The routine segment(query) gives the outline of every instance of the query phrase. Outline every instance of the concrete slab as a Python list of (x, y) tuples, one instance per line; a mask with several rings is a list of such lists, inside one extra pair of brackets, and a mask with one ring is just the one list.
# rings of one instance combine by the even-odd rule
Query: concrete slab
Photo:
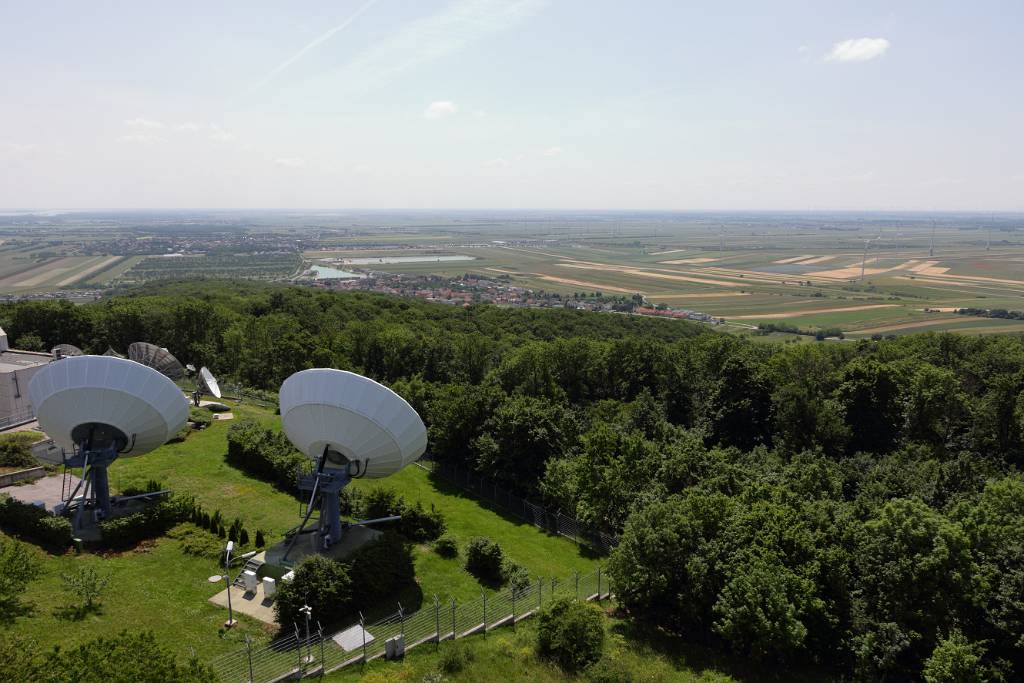
[(374, 636), (363, 629), (358, 623), (349, 628), (334, 635), (332, 639), (347, 652), (350, 652), (361, 649), (364, 643), (369, 644), (374, 640)]
[[(267, 624), (276, 625), (273, 605), (273, 601), (264, 595), (262, 583), (258, 583), (255, 591), (248, 592), (238, 586), (230, 586), (232, 611), (244, 614)], [(228, 592), (226, 588), (210, 598), (209, 602), (227, 609), (228, 601)]]
[(343, 560), (347, 558), (364, 545), (376, 540), (382, 536), (382, 532), (365, 526), (351, 526), (344, 530), (341, 540), (329, 549), (325, 551), (319, 549), (316, 527), (312, 526), (298, 539), (285, 560), (284, 555), (288, 549), (289, 541), (284, 540), (268, 548), (265, 561), (268, 565), (289, 568), (294, 567), (302, 558), (312, 554), (321, 554), (336, 560)]
[[(55, 505), (61, 502), (62, 484), (62, 476), (56, 475), (40, 479), (31, 484), (7, 487), (2, 490), (17, 500), (30, 504), (38, 500), (43, 500), (47, 510), (52, 511)], [(80, 481), (77, 477), (71, 476), (71, 491), (75, 488)]]

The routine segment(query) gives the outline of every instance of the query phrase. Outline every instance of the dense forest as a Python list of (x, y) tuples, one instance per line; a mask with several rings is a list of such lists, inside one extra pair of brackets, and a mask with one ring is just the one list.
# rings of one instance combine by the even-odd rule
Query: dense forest
[(64, 341), (98, 353), (143, 339), (169, 348), (183, 362), (208, 365), (223, 378), (273, 392), (291, 372), (321, 365), (353, 370), (387, 383), (413, 403), (428, 425), (433, 456), (458, 463), (621, 537), (609, 563), (619, 602), (631, 616), (693, 641), (786, 668), (811, 666), (862, 679), (953, 681), (958, 671), (972, 672), (973, 680), (1014, 680), (1024, 676), (1024, 480), (1018, 471), (1024, 461), (1024, 338), (924, 334), (876, 341), (824, 342), (779, 346), (741, 339), (686, 322), (571, 311), (452, 307), (361, 293), (340, 294), (270, 285), (208, 282), (153, 285), (82, 307), (58, 302), (25, 302), (0, 306), (0, 322), (16, 347), (46, 349)]

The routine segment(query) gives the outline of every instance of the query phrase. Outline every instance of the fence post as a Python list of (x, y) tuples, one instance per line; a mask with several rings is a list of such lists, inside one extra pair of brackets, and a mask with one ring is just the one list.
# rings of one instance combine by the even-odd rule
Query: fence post
[(437, 596), (435, 593), (434, 598), (435, 620), (436, 635), (435, 638), (436, 649), (439, 649), (439, 645), (441, 638), (439, 618), (439, 601)]
[(453, 597), (451, 601), (452, 625), (452, 640), (455, 640), (457, 637), (456, 612), (456, 603)]
[(485, 591), (481, 590), (483, 609), (483, 634), (486, 639), (487, 627), (487, 596)]
[(515, 632), (516, 620), (516, 598), (517, 590), (513, 587), (511, 590), (511, 601), (512, 627)]
[(575, 591), (576, 601), (579, 602), (579, 574), (578, 570), (574, 570)]
[(303, 655), (302, 640), (297, 626), (293, 623), (297, 643), (300, 647), (297, 647), (298, 657), (298, 671), (301, 679), (305, 672), (305, 664)]
[(400, 602), (398, 602), (398, 609), (400, 620), (400, 633), (402, 637), (404, 645), (404, 610)]
[(598, 566), (597, 571), (597, 601), (600, 602), (601, 598), (601, 568), (602, 567)]
[(359, 611), (360, 622), (360, 626), (362, 638), (362, 651), (363, 655), (362, 659), (362, 663), (364, 667), (367, 660), (366, 649), (366, 638), (365, 621), (363, 615), (361, 611)]
[(245, 639), (247, 656), (249, 673), (249, 683), (255, 683), (253, 668), (252, 654), (250, 637), (246, 634)]
[(325, 650), (322, 627), (318, 621), (318, 636), (320, 641), (321, 659), (321, 679), (326, 673), (326, 669)]
[(542, 599), (543, 579), (540, 577), (538, 577), (538, 612), (542, 607)]

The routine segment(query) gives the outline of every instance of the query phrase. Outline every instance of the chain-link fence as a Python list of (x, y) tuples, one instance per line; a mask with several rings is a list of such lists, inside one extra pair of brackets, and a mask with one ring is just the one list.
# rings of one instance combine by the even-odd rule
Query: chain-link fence
[(515, 516), (527, 521), (542, 529), (568, 538), (579, 544), (585, 544), (601, 554), (608, 554), (617, 544), (617, 538), (583, 522), (559, 512), (551, 512), (547, 508), (515, 495), (503, 488), (492, 479), (475, 473), (464, 467), (454, 464), (423, 458), (424, 466), (451, 483)]
[(506, 626), (514, 628), (517, 622), (534, 615), (543, 606), (560, 597), (589, 601), (610, 598), (608, 577), (599, 568), (585, 576), (577, 573), (565, 580), (537, 578), (528, 586), (519, 590), (508, 589), (494, 594), (482, 593), (479, 599), (464, 603), (439, 601), (437, 597), (417, 611), (407, 614), (401, 610), (369, 626), (363, 620), (331, 636), (325, 636), (319, 626), (306, 637), (303, 626), (297, 624), (287, 636), (257, 647), (247, 642), (246, 648), (217, 658), (209, 664), (222, 683), (268, 683), (279, 680), (329, 673), (353, 664), (364, 663), (386, 655), (389, 641), (401, 640), (400, 649), (406, 651), (424, 644), (436, 644)]

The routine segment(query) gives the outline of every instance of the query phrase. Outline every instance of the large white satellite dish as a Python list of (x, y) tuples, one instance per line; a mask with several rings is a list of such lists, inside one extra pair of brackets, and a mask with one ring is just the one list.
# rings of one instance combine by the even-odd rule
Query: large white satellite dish
[(183, 427), (188, 416), (188, 404), (180, 390), (170, 379), (153, 369), (132, 361), (109, 356), (82, 355), (47, 365), (35, 373), (29, 385), (29, 394), (41, 428), (63, 449), (74, 454), (65, 464), (84, 468), (83, 480), (93, 487), (95, 505), (109, 516), (110, 506), (106, 467), (118, 457), (141, 455), (163, 444)]
[(417, 459), (426, 450), (427, 438), (425, 426), (415, 410), (395, 392), (368, 378), (350, 372), (333, 369), (310, 369), (293, 374), (282, 384), (279, 395), (281, 418), (285, 434), (298, 449), (311, 458), (318, 459), (327, 451), (327, 468), (348, 467), (348, 463), (358, 463), (359, 477), (380, 478), (393, 474)]
[[(319, 508), (318, 547), (326, 549), (340, 541), (343, 529), (340, 517), (340, 491), (355, 477), (382, 478), (395, 473), (422, 455), (427, 445), (426, 429), (418, 414), (405, 400), (383, 385), (354, 373), (333, 369), (311, 369), (299, 372), (286, 379), (279, 392), (280, 411), (285, 434), (298, 449), (316, 461), (315, 472), (300, 479), (300, 489), (311, 492), (305, 517), (294, 534), (284, 554), (285, 559), (304, 528), (314, 510)], [(389, 517), (358, 523), (365, 524), (396, 519)]]

